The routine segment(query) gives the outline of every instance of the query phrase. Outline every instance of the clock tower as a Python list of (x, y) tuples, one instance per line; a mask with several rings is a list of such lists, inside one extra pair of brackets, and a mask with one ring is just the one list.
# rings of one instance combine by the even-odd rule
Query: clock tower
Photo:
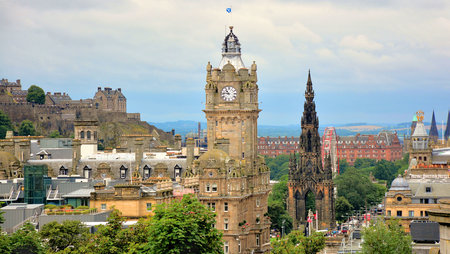
[(252, 64), (249, 71), (245, 66), (241, 58), (241, 50), (239, 41), (237, 37), (233, 32), (233, 27), (230, 27), (230, 33), (226, 36), (222, 46), (222, 59), (217, 69), (212, 67), (209, 62), (207, 66), (207, 73), (205, 90), (206, 98), (205, 112), (207, 121), (207, 127), (208, 149), (211, 150), (218, 140), (229, 139), (229, 153), (230, 157), (236, 160), (255, 161), (257, 156), (257, 121), (260, 110), (258, 107), (258, 101), (257, 68), (255, 63)]

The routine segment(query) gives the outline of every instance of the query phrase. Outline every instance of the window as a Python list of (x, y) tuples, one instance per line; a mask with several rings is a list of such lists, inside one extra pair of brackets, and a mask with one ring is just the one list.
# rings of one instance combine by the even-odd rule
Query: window
[(397, 211), (397, 217), (402, 217), (402, 211)]
[(225, 241), (224, 244), (224, 252), (225, 254), (229, 253), (229, 246), (227, 241)]
[(414, 211), (409, 211), (408, 214), (409, 217), (414, 217)]
[(91, 173), (92, 169), (87, 166), (86, 165), (83, 169), (84, 177), (88, 179), (91, 177)]
[(92, 139), (91, 138), (91, 132), (89, 131), (87, 131), (87, 135), (86, 135), (88, 140)]
[(258, 197), (256, 200), (256, 207), (259, 207), (260, 205), (260, 200)]
[(127, 168), (126, 167), (122, 165), (120, 168), (120, 177), (121, 179), (125, 179), (126, 177)]
[(400, 197), (397, 197), (397, 201), (400, 201), (398, 202), (402, 201), (402, 197), (398, 196)]
[(423, 211), (420, 211), (420, 217), (423, 217)]
[(106, 204), (101, 204), (101, 210), (106, 210), (107, 206)]
[(205, 189), (206, 192), (210, 192), (211, 191), (210, 186), (210, 184), (206, 184)]
[(429, 199), (424, 199), (424, 203), (427, 204), (429, 203)]
[(145, 165), (143, 171), (143, 175), (145, 180), (146, 179), (150, 177), (151, 169), (146, 165)]
[(212, 192), (217, 192), (217, 184), (212, 184)]
[(84, 135), (85, 137), (84, 132), (85, 131), (81, 131), (80, 134), (80, 139), (84, 139)]
[(260, 224), (260, 216), (261, 215), (257, 214), (256, 219), (256, 223), (259, 224)]
[(68, 169), (63, 166), (61, 166), (60, 170), (59, 175), (68, 175)]
[(228, 202), (225, 202), (224, 205), (224, 212), (228, 212)]
[(428, 217), (429, 216), (427, 211), (425, 211), (425, 216)]
[(391, 211), (389, 209), (387, 212), (387, 216), (391, 216)]
[(241, 253), (241, 242), (242, 241), (238, 240), (238, 252)]
[(152, 203), (147, 203), (146, 206), (147, 211), (151, 211), (152, 209)]
[(260, 246), (260, 234), (256, 234), (256, 245), (259, 246)]
[(208, 208), (212, 211), (215, 212), (215, 202), (211, 202), (207, 203)]
[(431, 192), (431, 187), (426, 187), (426, 192), (429, 193)]
[(424, 203), (424, 199), (420, 199), (420, 203), (423, 204)]
[(224, 220), (224, 230), (228, 230), (229, 220), (230, 219), (226, 218)]

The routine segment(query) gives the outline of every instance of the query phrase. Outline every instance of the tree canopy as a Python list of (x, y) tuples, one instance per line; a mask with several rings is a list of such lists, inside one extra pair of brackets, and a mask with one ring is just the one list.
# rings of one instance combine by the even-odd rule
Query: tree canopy
[(29, 87), (27, 97), (26, 96), (27, 102), (30, 102), (40, 104), (44, 104), (45, 102), (45, 93), (43, 89), (35, 85), (33, 85)]
[(381, 202), (385, 192), (386, 192), (386, 188), (383, 186), (378, 184), (372, 183), (368, 177), (361, 173), (358, 169), (352, 168), (348, 168), (344, 173), (337, 176), (334, 181), (337, 186), (338, 194), (337, 192), (338, 197), (344, 197), (350, 203), (353, 208), (358, 210), (364, 207), (377, 204)]
[(33, 122), (29, 120), (23, 120), (20, 125), (19, 130), (19, 136), (32, 136), (36, 135), (36, 131)]
[(378, 220), (375, 224), (363, 230), (363, 235), (364, 241), (362, 244), (362, 254), (373, 254), (377, 253), (392, 254), (408, 254), (412, 252), (411, 241), (411, 236), (405, 232), (401, 225), (397, 221), (393, 220), (389, 221), (385, 224), (382, 220)]
[(191, 253), (223, 253), (222, 244), (222, 235), (213, 225), (215, 222), (215, 214), (207, 208), (192, 195), (185, 195), (181, 201), (174, 201), (169, 204), (162, 204), (157, 207), (151, 221), (150, 230), (148, 237), (148, 243), (144, 249), (147, 253), (164, 254), (168, 253), (172, 254)]
[(282, 176), (287, 175), (288, 175), (289, 171), (289, 155), (280, 155), (274, 158), (265, 156), (265, 160), (267, 165), (270, 169), (270, 179), (275, 180), (280, 180)]
[(42, 238), (46, 240), (47, 248), (54, 252), (65, 250), (66, 248), (73, 249), (77, 249), (81, 247), (86, 242), (89, 237), (89, 231), (87, 227), (79, 221), (74, 221), (68, 220), (61, 223), (54, 221), (44, 225), (39, 233)]
[(5, 138), (7, 130), (8, 131), (13, 130), (12, 124), (10, 119), (9, 116), (2, 111), (0, 109), (0, 138)]
[(268, 215), (272, 223), (271, 228), (275, 229), (280, 232), (282, 232), (283, 220), (284, 222), (284, 231), (286, 235), (291, 231), (293, 226), (292, 219), (288, 213), (286, 209), (286, 199), (288, 194), (288, 190), (287, 183), (288, 179), (287, 174), (281, 178), (280, 182), (274, 185), (268, 199)]
[(319, 232), (314, 232), (310, 237), (305, 237), (302, 232), (295, 230), (285, 237), (278, 239), (273, 239), (271, 243), (272, 247), (271, 253), (276, 254), (288, 254), (292, 253), (305, 254), (315, 254), (321, 251), (325, 246), (325, 238), (323, 234)]

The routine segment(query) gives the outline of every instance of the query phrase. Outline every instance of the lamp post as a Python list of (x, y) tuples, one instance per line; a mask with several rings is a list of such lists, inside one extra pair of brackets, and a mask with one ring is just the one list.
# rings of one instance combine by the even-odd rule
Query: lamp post
[(284, 234), (284, 229), (285, 219), (283, 219), (282, 224), (282, 231), (281, 238), (283, 238)]

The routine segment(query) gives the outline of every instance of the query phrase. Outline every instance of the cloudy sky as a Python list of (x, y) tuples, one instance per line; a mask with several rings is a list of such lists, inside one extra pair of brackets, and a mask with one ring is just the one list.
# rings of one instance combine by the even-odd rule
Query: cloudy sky
[[(47, 92), (68, 92), (73, 99), (93, 97), (98, 86), (121, 87), (128, 101), (128, 112), (140, 112), (143, 120), (158, 122), (181, 120), (204, 120), (203, 108), (206, 65), (209, 61), (216, 67), (221, 60), (221, 45), (229, 25), (234, 25), (234, 31), (241, 43), (244, 63), (249, 67), (253, 60), (257, 62), (260, 93), (260, 123), (275, 125), (298, 124), (303, 107), (304, 92), (308, 69), (311, 69), (319, 118), (322, 124), (335, 124), (361, 122), (376, 123), (408, 122), (419, 108), (425, 112), (425, 120), (430, 121), (432, 109), (435, 109), (438, 122), (446, 118), (450, 105), (450, 1), (396, 0), (363, 1), (355, 0), (333, 1), (273, 1), (265, 0), (243, 1), (197, 1), (67, 0), (41, 1), (0, 0), (0, 77), (12, 80), (21, 79), (25, 88), (32, 84), (40, 86)], [(227, 14), (225, 8), (232, 6), (232, 14)]]

